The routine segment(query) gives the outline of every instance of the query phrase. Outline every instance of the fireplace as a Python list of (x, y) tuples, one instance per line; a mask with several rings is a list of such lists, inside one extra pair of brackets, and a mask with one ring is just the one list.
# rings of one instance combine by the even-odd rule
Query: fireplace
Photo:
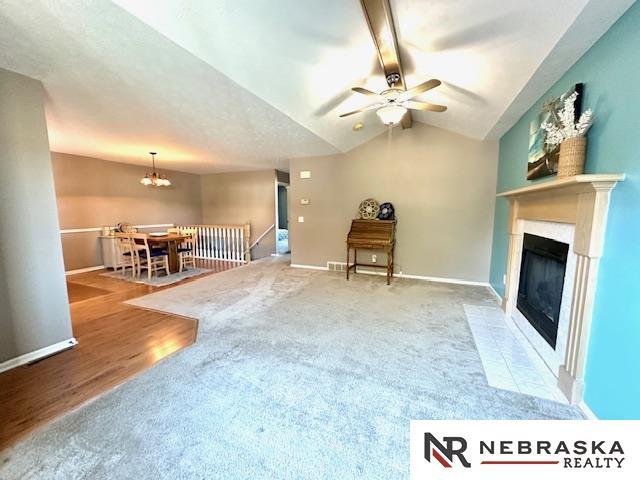
[(555, 240), (525, 233), (524, 237), (516, 308), (521, 312), (531, 325), (554, 350), (556, 346), (564, 282), (569, 245)]
[[(599, 263), (603, 248), (610, 194), (617, 182), (624, 180), (624, 174), (586, 174), (530, 184), (524, 187), (500, 193), (497, 197), (509, 199), (509, 249), (503, 308), (508, 318), (522, 320), (520, 329), (552, 370), (558, 373), (558, 385), (571, 403), (579, 403), (583, 398), (585, 366), (588, 353), (588, 341), (595, 297)], [(561, 310), (556, 338), (556, 346), (552, 347), (538, 330), (534, 327), (519, 309), (527, 310), (534, 299), (527, 298), (536, 291), (534, 284), (520, 285), (531, 281), (526, 264), (521, 277), (522, 264), (532, 260), (523, 259), (524, 237), (527, 233), (553, 239), (570, 245), (562, 289), (564, 298), (560, 302)], [(527, 226), (532, 222), (545, 222), (573, 226), (569, 238), (565, 235), (548, 234), (541, 229), (527, 232)], [(550, 292), (555, 290), (557, 294), (554, 301), (543, 302), (551, 305), (551, 316), (546, 316), (547, 326), (554, 324), (553, 306), (557, 307), (561, 292), (547, 285), (546, 290)], [(548, 262), (562, 262), (563, 254), (552, 249)], [(533, 260), (541, 260), (532, 256), (540, 253), (535, 246), (525, 255)], [(520, 287), (525, 296), (527, 305), (518, 297)], [(559, 266), (553, 263), (547, 263), (554, 268)], [(527, 327), (531, 334), (525, 333)]]

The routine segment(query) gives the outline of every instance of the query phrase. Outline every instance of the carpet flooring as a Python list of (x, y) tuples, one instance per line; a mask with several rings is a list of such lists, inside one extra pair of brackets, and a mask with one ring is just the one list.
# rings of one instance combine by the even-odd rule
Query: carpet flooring
[(528, 419), (583, 418), (577, 408), (488, 386), (462, 305), (496, 305), (487, 288), (396, 279), (389, 288), (379, 276), (357, 275), (348, 283), (340, 273), (290, 269), (283, 257), (267, 259), (143, 297), (130, 303), (199, 318), (198, 343), (173, 355), (131, 381), (45, 427), (11, 449), (0, 453), (0, 478), (5, 479), (322, 479), (397, 479), (409, 477), (409, 419)]

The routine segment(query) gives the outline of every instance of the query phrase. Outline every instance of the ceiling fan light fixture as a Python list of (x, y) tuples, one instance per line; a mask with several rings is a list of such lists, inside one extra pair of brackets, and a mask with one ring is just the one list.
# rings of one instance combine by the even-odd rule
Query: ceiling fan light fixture
[(398, 105), (386, 105), (377, 110), (376, 113), (384, 125), (391, 126), (398, 124), (402, 119), (408, 110), (404, 106)]

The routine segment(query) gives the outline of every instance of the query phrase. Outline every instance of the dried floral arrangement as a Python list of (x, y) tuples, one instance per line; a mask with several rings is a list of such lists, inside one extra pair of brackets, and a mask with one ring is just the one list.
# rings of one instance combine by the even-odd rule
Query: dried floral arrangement
[(545, 143), (553, 148), (567, 139), (572, 138), (585, 136), (593, 121), (593, 113), (591, 109), (585, 110), (576, 123), (575, 118), (575, 103), (579, 92), (575, 91), (564, 100), (563, 107), (556, 115), (558, 123), (544, 122), (540, 125), (547, 133)]

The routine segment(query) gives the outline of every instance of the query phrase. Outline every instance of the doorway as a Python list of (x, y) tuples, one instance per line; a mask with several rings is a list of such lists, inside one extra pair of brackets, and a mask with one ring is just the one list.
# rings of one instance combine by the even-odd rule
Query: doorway
[(289, 185), (278, 182), (277, 187), (277, 212), (276, 235), (276, 254), (285, 254), (290, 252), (289, 243), (289, 232), (288, 193)]

